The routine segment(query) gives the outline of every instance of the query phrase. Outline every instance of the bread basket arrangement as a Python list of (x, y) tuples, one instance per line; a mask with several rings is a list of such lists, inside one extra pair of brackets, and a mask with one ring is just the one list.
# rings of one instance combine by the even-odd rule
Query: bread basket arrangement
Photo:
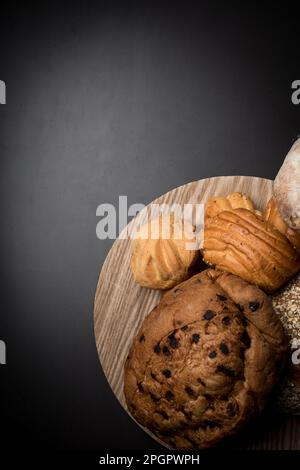
[[(196, 249), (193, 240), (193, 226), (184, 224), (174, 216), (167, 218), (159, 216), (155, 222), (158, 235), (155, 239), (145, 236), (149, 230), (147, 224), (141, 228), (140, 236), (132, 241), (130, 265), (134, 281), (143, 288), (164, 291), (162, 298), (142, 322), (131, 344), (124, 368), (124, 393), (128, 410), (136, 421), (171, 448), (188, 450), (211, 447), (243, 428), (246, 423), (254, 418), (270, 403), (281, 411), (300, 415), (300, 377), (297, 350), (300, 346), (300, 215), (300, 140), (296, 140), (274, 181), (272, 194), (265, 207), (258, 210), (246, 192), (234, 191), (211, 197), (205, 203), (203, 245)], [(161, 236), (167, 227), (169, 236)], [(178, 231), (182, 230), (182, 237), (175, 237)]]

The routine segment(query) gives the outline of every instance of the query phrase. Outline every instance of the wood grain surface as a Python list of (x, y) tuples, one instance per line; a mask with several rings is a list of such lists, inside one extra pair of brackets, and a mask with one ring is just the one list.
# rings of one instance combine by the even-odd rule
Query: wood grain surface
[[(121, 404), (128, 413), (123, 392), (123, 368), (133, 338), (140, 327), (145, 317), (159, 301), (161, 296), (160, 292), (140, 287), (134, 281), (130, 268), (131, 243), (129, 239), (122, 239), (122, 235), (115, 241), (104, 263), (100, 274), (96, 291), (94, 307), (94, 329), (97, 348), (102, 367), (108, 381), (115, 395)], [(153, 203), (182, 204), (190, 202), (199, 203), (204, 202), (213, 195), (225, 195), (234, 191), (242, 191), (249, 195), (253, 200), (257, 209), (263, 210), (272, 192), (272, 181), (256, 177), (236, 176), (210, 178), (190, 183), (177, 188), (156, 199)], [(264, 413), (256, 422), (252, 424), (240, 435), (223, 444), (232, 448), (263, 449), (300, 449), (300, 418), (296, 417), (278, 416), (271, 410)], [(132, 222), (127, 226), (130, 228)]]

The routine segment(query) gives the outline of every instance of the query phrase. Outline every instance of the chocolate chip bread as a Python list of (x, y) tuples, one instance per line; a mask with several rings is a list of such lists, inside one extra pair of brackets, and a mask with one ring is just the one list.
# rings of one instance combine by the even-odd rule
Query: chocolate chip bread
[(284, 363), (287, 344), (281, 323), (274, 312), (267, 296), (259, 289), (234, 275), (208, 269), (175, 287), (164, 296), (160, 303), (146, 318), (133, 343), (125, 365), (124, 390), (128, 408), (135, 419), (171, 447), (182, 449), (205, 448), (213, 445), (234, 432), (263, 408)]

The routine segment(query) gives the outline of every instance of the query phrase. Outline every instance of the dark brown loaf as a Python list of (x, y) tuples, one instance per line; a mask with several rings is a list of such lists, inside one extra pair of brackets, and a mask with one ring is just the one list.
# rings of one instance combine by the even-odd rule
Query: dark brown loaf
[(129, 410), (138, 422), (149, 429), (159, 438), (172, 447), (180, 449), (205, 448), (213, 445), (234, 432), (263, 408), (283, 365), (287, 346), (282, 326), (274, 312), (267, 296), (259, 289), (236, 276), (208, 269), (175, 287), (165, 295), (161, 302), (146, 318), (138, 334), (134, 340), (125, 366), (124, 391)]

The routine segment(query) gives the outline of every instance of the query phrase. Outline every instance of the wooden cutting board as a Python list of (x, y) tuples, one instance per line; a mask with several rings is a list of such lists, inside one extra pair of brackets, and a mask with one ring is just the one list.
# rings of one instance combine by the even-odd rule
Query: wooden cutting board
[[(95, 297), (94, 310), (94, 329), (98, 353), (103, 370), (110, 385), (118, 400), (128, 413), (123, 392), (123, 368), (133, 338), (139, 329), (145, 317), (159, 301), (161, 296), (160, 292), (140, 287), (134, 281), (130, 268), (131, 241), (120, 237), (114, 243), (103, 265), (99, 278)], [(234, 191), (242, 191), (251, 197), (257, 209), (263, 210), (272, 192), (272, 181), (256, 177), (236, 176), (227, 176), (204, 179), (181, 186), (156, 199), (153, 203), (182, 204), (190, 202), (199, 203), (205, 203), (207, 199), (215, 195), (226, 195)], [(300, 449), (300, 418), (293, 417), (285, 418), (272, 418), (271, 423), (268, 417), (268, 423), (260, 422), (258, 427), (245, 433), (231, 442), (230, 446), (241, 448), (262, 449)]]

